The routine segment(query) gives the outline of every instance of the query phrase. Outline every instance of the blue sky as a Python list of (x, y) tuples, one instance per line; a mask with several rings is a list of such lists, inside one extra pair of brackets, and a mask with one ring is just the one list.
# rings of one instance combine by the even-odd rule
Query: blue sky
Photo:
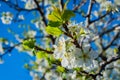
[[(20, 53), (16, 50), (14, 50), (16, 49), (12, 50), (11, 54), (13, 55), (10, 56), (6, 55), (3, 57), (4, 63), (2, 64), (0, 64), (0, 80), (32, 80), (32, 78), (29, 73), (29, 71), (24, 68), (24, 64), (29, 61), (28, 55), (24, 53)], [(11, 34), (8, 34), (7, 29), (8, 26), (9, 28), (9, 25), (6, 26), (1, 23), (1, 20), (0, 22), (0, 38), (3, 37), (5, 37), (6, 38), (14, 41), (14, 36), (13, 38)]]
[(4, 61), (6, 61), (2, 64), (0, 64), (0, 80), (32, 80), (32, 78), (29, 74), (29, 71), (24, 68), (23, 66), (25, 63), (25, 61), (28, 56), (29, 55), (27, 55), (23, 53), (17, 54), (19, 53), (15, 50), (12, 51), (12, 56), (6, 56), (8, 55), (4, 56)]
[[(24, 68), (24, 64), (27, 62), (29, 62), (29, 58), (28, 58), (29, 56), (28, 55), (24, 53), (20, 53), (16, 50), (14, 50), (16, 49), (12, 50), (11, 54), (13, 55), (10, 56), (6, 55), (3, 57), (4, 63), (2, 64), (0, 64), (0, 80), (32, 80), (32, 77), (30, 75), (28, 70)], [(12, 34), (8, 33), (7, 30), (8, 28), (12, 28), (13, 30), (14, 31), (20, 33), (20, 31), (17, 26), (18, 26), (18, 23), (14, 23), (10, 25), (6, 25), (2, 24), (1, 19), (0, 21), (0, 38), (4, 37), (5, 38), (6, 38), (11, 41), (15, 41), (14, 42), (16, 41)], [(4, 12), (9, 11), (13, 13), (17, 13), (15, 11), (4, 4), (0, 2), (1, 6), (0, 7), (0, 16), (1, 18), (1, 13)], [(27, 22), (26, 20), (25, 23)]]

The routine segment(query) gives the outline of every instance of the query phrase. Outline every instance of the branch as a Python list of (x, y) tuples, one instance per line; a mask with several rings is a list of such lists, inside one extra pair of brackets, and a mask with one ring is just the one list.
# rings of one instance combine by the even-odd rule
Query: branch
[(43, 21), (45, 26), (47, 26), (47, 23), (46, 18), (42, 9), (39, 5), (40, 4), (36, 1), (38, 0), (34, 0), (35, 4), (36, 2), (37, 8), (37, 9), (41, 15), (42, 19), (42, 21)]
[(62, 9), (64, 8), (64, 0), (60, 0), (60, 4)]
[[(36, 1), (38, 0), (34, 0), (34, 1), (36, 4), (37, 5), (37, 9), (41, 15), (43, 23), (44, 23), (45, 27), (47, 26), (47, 21), (45, 20), (47, 20), (45, 16), (45, 14), (42, 9), (39, 5), (40, 4)], [(53, 44), (55, 43), (55, 38), (51, 35), (49, 35), (50, 38)]]
[(109, 33), (117, 29), (120, 25), (120, 24), (119, 24), (115, 26), (110, 29), (105, 31), (101, 33), (97, 36), (96, 36), (89, 42), (94, 42), (96, 40), (100, 38), (105, 34)]
[(106, 61), (107, 59), (104, 55), (103, 57), (104, 52), (111, 46), (112, 46), (113, 42), (118, 38), (120, 34), (119, 35), (120, 32), (118, 32), (109, 43), (106, 47), (103, 47), (103, 51), (100, 53), (99, 57), (100, 57), (104, 60)]
[(43, 51), (49, 54), (53, 54), (53, 52), (45, 49), (41, 48), (37, 46), (33, 47), (37, 50)]
[(77, 47), (81, 49), (83, 48), (79, 45), (79, 44), (77, 40), (73, 37), (69, 31), (68, 26), (67, 28), (67, 24), (63, 24), (63, 26), (66, 32), (64, 32), (65, 35), (73, 39), (73, 42), (76, 46)]
[(103, 18), (107, 16), (107, 15), (111, 12), (107, 13), (94, 20), (90, 21), (90, 25), (91, 24), (95, 22), (98, 21)]
[(86, 27), (88, 28), (90, 23), (90, 17), (93, 5), (93, 0), (90, 0), (88, 9), (87, 14), (86, 18), (87, 17), (86, 19), (87, 23)]
[(105, 68), (107, 65), (120, 59), (120, 56), (116, 56), (118, 57), (113, 57), (108, 61), (104, 63), (100, 66), (100, 69), (98, 73), (96, 75), (95, 73), (95, 78), (99, 75), (103, 75), (101, 73), (104, 69), (105, 71)]
[[(12, 51), (15, 47), (20, 45), (24, 43), (22, 42), (20, 42), (12, 46), (6, 48), (5, 54), (4, 52), (2, 55), (1, 53), (0, 58), (6, 55)], [(34, 36), (36, 37), (28, 38), (22, 39), (25, 40), (32, 39), (37, 38), (35, 39), (39, 38), (37, 39), (45, 37), (43, 36)]]
[(81, 8), (86, 2), (86, 0), (82, 0), (78, 5), (73, 8), (73, 11), (75, 11)]
[(14, 4), (9, 1), (1, 0), (1, 2), (3, 2), (9, 6), (10, 7), (18, 11), (25, 11), (29, 12), (30, 11), (34, 11), (38, 9), (34, 8), (36, 9), (27, 9), (19, 7), (17, 4)]

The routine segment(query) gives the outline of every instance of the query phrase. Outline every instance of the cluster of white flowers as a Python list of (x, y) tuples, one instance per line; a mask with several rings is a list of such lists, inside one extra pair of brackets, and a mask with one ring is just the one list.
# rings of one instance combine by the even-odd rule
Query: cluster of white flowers
[(3, 24), (11, 24), (11, 22), (13, 18), (13, 14), (9, 12), (3, 12), (2, 15), (1, 19)]
[[(56, 71), (55, 73), (55, 69), (51, 70), (53, 69), (49, 70), (50, 66), (47, 60), (43, 58), (39, 59), (35, 59), (37, 60), (34, 62), (30, 62), (34, 64), (34, 63), (38, 65), (37, 66), (34, 70), (35, 71), (31, 71), (30, 74), (33, 78), (33, 80), (40, 80), (40, 77), (41, 79), (44, 75), (44, 79), (47, 80), (62, 80), (62, 78)], [(48, 70), (47, 71), (47, 69), (48, 69)], [(36, 74), (36, 72), (37, 72), (37, 73)], [(39, 74), (38, 75), (38, 73), (39, 73)]]
[(66, 41), (65, 38), (61, 36), (57, 41), (56, 45), (54, 46), (55, 48), (54, 52), (54, 56), (56, 59), (60, 59), (61, 61), (61, 65), (64, 67), (71, 69), (71, 68), (82, 67), (91, 67), (89, 66), (93, 67), (94, 66), (93, 63), (94, 59), (98, 57), (98, 53), (97, 53), (93, 50), (91, 50), (93, 49), (89, 47), (91, 46), (86, 45), (88, 46), (83, 46), (83, 49), (78, 48), (73, 44), (70, 42), (68, 43), (67, 39)]
[(29, 30), (26, 34), (27, 37), (34, 37), (36, 35), (36, 31), (32, 30)]
[[(42, 58), (40, 59), (36, 59), (36, 61), (35, 62), (31, 61), (30, 64), (38, 64), (36, 65), (38, 66), (34, 65), (36, 67), (32, 72), (31, 70), (30, 74), (33, 78), (33, 80), (39, 80), (43, 75), (46, 71), (47, 68), (49, 67), (48, 62), (46, 59)], [(38, 75), (38, 73), (39, 73), (39, 74)]]
[(33, 9), (36, 8), (36, 4), (35, 4), (34, 0), (26, 0), (28, 1), (24, 1), (26, 2), (25, 7), (25, 8), (31, 10), (29, 9)]
[[(101, 11), (104, 11), (105, 10), (109, 12), (110, 11), (114, 12), (118, 11), (118, 9), (116, 5), (118, 4), (112, 4), (112, 1), (102, 0), (97, 0), (98, 3), (100, 3), (100, 7)], [(115, 1), (115, 3), (116, 3), (116, 2)]]
[(120, 65), (120, 60), (118, 60), (114, 62), (109, 64), (105, 67), (105, 70), (101, 72), (103, 76), (99, 76), (98, 75), (97, 80), (119, 80), (120, 78), (120, 67), (119, 63)]
[(115, 4), (119, 6), (120, 6), (120, 0), (114, 0)]
[(58, 76), (54, 71), (49, 71), (51, 72), (47, 72), (45, 75), (45, 79), (48, 80), (63, 80), (62, 77)]

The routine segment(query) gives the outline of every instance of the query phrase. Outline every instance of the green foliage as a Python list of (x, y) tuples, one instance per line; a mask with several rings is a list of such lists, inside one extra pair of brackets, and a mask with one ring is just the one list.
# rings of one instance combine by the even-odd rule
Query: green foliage
[(29, 40), (24, 40), (22, 45), (23, 47), (23, 49), (28, 50), (30, 50), (34, 48), (36, 40), (35, 42), (35, 39), (27, 39)]
[(52, 13), (48, 15), (49, 24), (48, 25), (52, 27), (58, 27), (64, 23), (65, 22), (69, 20), (70, 20), (71, 16), (72, 17), (76, 15), (70, 10), (64, 10), (67, 8), (64, 7), (63, 11), (60, 11), (60, 9), (56, 7), (53, 6), (53, 10), (54, 9)]
[(106, 11), (108, 12), (112, 11), (112, 5), (111, 7), (110, 5), (106, 7)]
[(27, 68), (25, 69), (31, 70), (31, 68), (29, 64), (27, 62), (25, 65), (24, 63), (24, 68)]
[(57, 71), (60, 72), (64, 72), (65, 70), (66, 69), (60, 66), (57, 66)]
[(70, 10), (67, 10), (61, 11), (57, 8), (55, 6), (53, 12), (49, 15), (48, 16), (48, 20), (50, 21), (57, 22), (61, 22), (69, 20), (71, 17), (75, 16), (74, 12)]
[(61, 17), (61, 13), (60, 9), (57, 8), (53, 6), (54, 9), (52, 13), (48, 15), (48, 20), (50, 21), (57, 22), (61, 22), (62, 21)]
[(80, 34), (83, 35), (85, 34), (85, 32), (83, 28), (80, 28)]
[(57, 27), (61, 25), (63, 23), (58, 21), (57, 22), (49, 21), (48, 25), (52, 27)]
[[(52, 35), (55, 36), (59, 36), (63, 33), (60, 28), (57, 28), (65, 22), (67, 21), (72, 17), (76, 15), (70, 10), (66, 10), (60, 11), (60, 9), (56, 7), (53, 6), (53, 10), (54, 9), (52, 13), (48, 15), (48, 18), (49, 22), (47, 28), (46, 26), (46, 31), (47, 33)], [(65, 10), (65, 7), (64, 8)]]
[(75, 16), (74, 12), (73, 12), (70, 10), (65, 10), (62, 15), (63, 22), (64, 21), (68, 21), (71, 17)]
[(59, 65), (60, 65), (60, 60), (56, 60), (53, 55), (49, 55), (47, 58), (47, 60), (50, 66), (54, 64)]
[(36, 53), (36, 57), (37, 59), (46, 58), (48, 57), (48, 54), (46, 52), (42, 51), (37, 51)]
[(6, 42), (8, 40), (4, 38), (0, 38), (0, 42)]
[(24, 68), (28, 69), (29, 70), (33, 70), (37, 69), (39, 65), (35, 62), (34, 61), (32, 65), (30, 64), (26, 64), (28, 63), (24, 64)]
[(24, 66), (27, 70), (29, 67), (29, 65), (28, 64), (24, 64)]
[(35, 62), (33, 62), (33, 66), (31, 66), (31, 70), (37, 69), (39, 65)]
[(117, 49), (119, 48), (114, 48), (114, 53), (117, 54), (119, 50)]
[(48, 26), (46, 27), (46, 31), (49, 35), (50, 34), (54, 36), (59, 36), (63, 33), (58, 27), (54, 27)]

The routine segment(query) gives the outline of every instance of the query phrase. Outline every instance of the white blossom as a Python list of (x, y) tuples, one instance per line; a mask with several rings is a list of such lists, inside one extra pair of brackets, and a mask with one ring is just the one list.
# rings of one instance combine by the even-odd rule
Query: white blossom
[(37, 34), (36, 31), (32, 30), (29, 30), (26, 34), (27, 37), (33, 37)]
[(65, 41), (64, 37), (61, 36), (57, 41), (59, 42), (56, 42), (56, 45), (54, 45), (55, 50), (54, 51), (54, 57), (57, 59), (63, 58), (63, 57), (66, 52), (66, 50), (65, 46), (66, 48)]
[(38, 74), (31, 71), (30, 70), (30, 74), (33, 78), (33, 80), (39, 80), (39, 78)]
[(119, 6), (120, 6), (120, 0), (114, 0), (115, 4)]
[(99, 3), (102, 3), (103, 1), (103, 3), (107, 0), (95, 0)]
[(99, 12), (95, 10), (93, 13), (95, 16), (96, 17), (100, 16), (99, 15)]
[(45, 80), (62, 80), (62, 78), (53, 71), (49, 71), (51, 72), (47, 72), (45, 75)]
[(98, 53), (92, 50), (92, 48), (90, 51), (90, 47), (86, 46), (88, 47), (83, 47), (83, 51), (81, 50), (82, 49), (76, 48), (74, 53), (76, 60), (75, 58), (75, 63), (76, 63), (78, 67), (87, 67), (93, 65), (93, 60), (98, 57)]
[(3, 54), (4, 52), (1, 42), (0, 44), (0, 54)]
[(25, 8), (28, 9), (32, 9), (36, 8), (36, 5), (34, 1), (32, 0), (28, 0), (25, 5)]
[(113, 5), (111, 1), (104, 1), (106, 2), (102, 2), (100, 6), (101, 8), (101, 10), (105, 10), (109, 12), (110, 11), (114, 12), (118, 11), (118, 9), (114, 3)]
[(23, 15), (19, 15), (18, 17), (20, 20), (24, 20), (25, 19)]
[(13, 14), (9, 12), (3, 12), (2, 15), (1, 19), (3, 24), (11, 24), (11, 22), (13, 18)]
[(38, 64), (38, 68), (35, 70), (38, 71), (42, 74), (43, 73), (44, 73), (46, 68), (49, 67), (48, 62), (46, 59), (42, 58), (43, 59), (37, 59), (36, 62)]
[(72, 54), (73, 53), (66, 53), (62, 59), (61, 64), (62, 66), (67, 68), (70, 69), (74, 68), (75, 66), (75, 62), (74, 64), (75, 58)]

